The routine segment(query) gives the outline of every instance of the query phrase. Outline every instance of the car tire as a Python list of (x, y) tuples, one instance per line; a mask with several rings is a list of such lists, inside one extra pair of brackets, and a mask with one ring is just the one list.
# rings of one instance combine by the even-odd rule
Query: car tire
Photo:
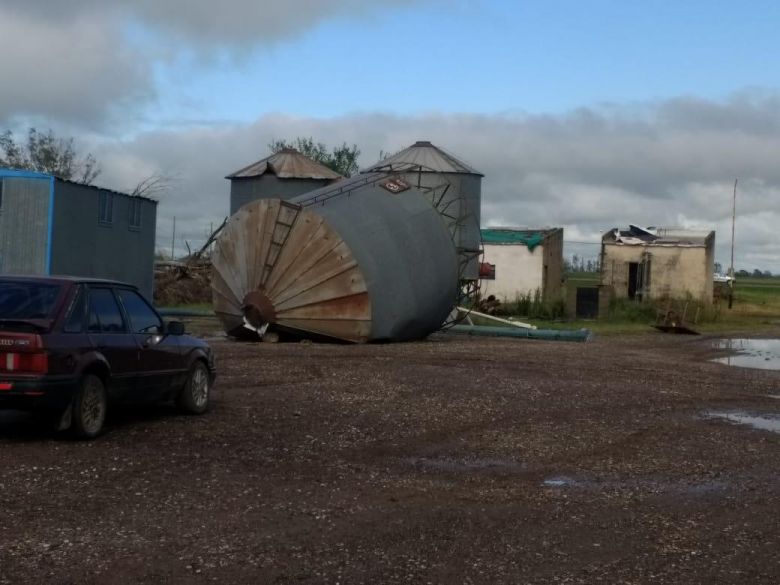
[(83, 439), (92, 439), (98, 436), (103, 430), (107, 411), (108, 401), (104, 383), (97, 375), (87, 374), (82, 380), (81, 385), (74, 398), (72, 409), (72, 430), (76, 437)]
[(187, 376), (186, 382), (179, 393), (176, 402), (179, 409), (188, 414), (202, 414), (208, 410), (210, 394), (210, 374), (205, 364), (201, 361), (197, 361), (191, 368)]

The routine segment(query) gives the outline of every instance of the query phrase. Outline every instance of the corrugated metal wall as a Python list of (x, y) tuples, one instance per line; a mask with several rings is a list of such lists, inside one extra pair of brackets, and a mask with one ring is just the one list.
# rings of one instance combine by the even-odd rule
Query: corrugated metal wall
[(230, 212), (232, 216), (238, 209), (249, 202), (261, 199), (274, 198), (286, 200), (325, 186), (331, 183), (331, 180), (321, 179), (281, 179), (269, 173), (258, 177), (237, 179), (231, 179)]
[(27, 274), (43, 275), (47, 273), (47, 255), (49, 232), (50, 178), (0, 177), (3, 182), (2, 208), (0, 210), (0, 273)]
[[(144, 199), (132, 198), (123, 194), (111, 192), (113, 212), (111, 223), (100, 223), (99, 189), (57, 180), (55, 184), (53, 242), (51, 272), (55, 274), (113, 279), (134, 284), (151, 300), (153, 291), (154, 255), (156, 224), (156, 202)], [(133, 199), (141, 202), (141, 228), (130, 228), (130, 209)]]

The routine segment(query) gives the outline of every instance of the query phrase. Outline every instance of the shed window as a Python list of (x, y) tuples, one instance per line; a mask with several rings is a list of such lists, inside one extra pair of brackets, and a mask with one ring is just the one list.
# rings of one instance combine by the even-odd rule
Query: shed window
[(113, 222), (113, 194), (105, 191), (100, 191), (99, 196), (99, 223), (110, 224)]
[(141, 229), (141, 200), (138, 198), (130, 198), (129, 215), (129, 227), (132, 229)]

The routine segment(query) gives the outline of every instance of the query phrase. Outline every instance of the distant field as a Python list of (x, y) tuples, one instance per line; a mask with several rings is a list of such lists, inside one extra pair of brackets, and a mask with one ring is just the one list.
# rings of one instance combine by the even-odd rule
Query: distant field
[(753, 278), (749, 279), (737, 279), (735, 289), (735, 301), (753, 304), (764, 305), (780, 305), (780, 278)]
[[(736, 282), (732, 307), (728, 309), (728, 297), (721, 298), (719, 302), (701, 312), (696, 328), (702, 332), (761, 331), (780, 326), (780, 276), (771, 278), (739, 278)], [(625, 318), (625, 314), (615, 317), (593, 321), (577, 321), (565, 323), (553, 323), (541, 321), (533, 321), (537, 326), (554, 328), (567, 327), (586, 327), (602, 334), (615, 334), (636, 332), (648, 328), (652, 323), (652, 319), (644, 318)], [(568, 286), (586, 286), (599, 284), (599, 275), (596, 271), (589, 273), (570, 273), (566, 275)]]
[(565, 278), (567, 282), (575, 284), (579, 286), (586, 286), (591, 284), (595, 285), (599, 283), (600, 275), (598, 272), (577, 272), (573, 273), (566, 273)]

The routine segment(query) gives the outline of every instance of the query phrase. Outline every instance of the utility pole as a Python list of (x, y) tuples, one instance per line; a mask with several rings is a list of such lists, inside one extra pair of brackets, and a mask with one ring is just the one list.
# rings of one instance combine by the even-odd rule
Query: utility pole
[(171, 261), (175, 260), (175, 244), (176, 222), (176, 218), (174, 215), (173, 220), (173, 233), (172, 237), (171, 256)]
[(733, 304), (733, 298), (735, 282), (734, 265), (734, 254), (735, 232), (736, 206), (736, 201), (737, 185), (738, 179), (735, 179), (733, 195), (732, 233), (731, 244), (731, 260), (729, 272), (730, 279), (729, 282), (729, 299), (728, 308), (731, 309)]

